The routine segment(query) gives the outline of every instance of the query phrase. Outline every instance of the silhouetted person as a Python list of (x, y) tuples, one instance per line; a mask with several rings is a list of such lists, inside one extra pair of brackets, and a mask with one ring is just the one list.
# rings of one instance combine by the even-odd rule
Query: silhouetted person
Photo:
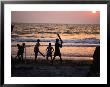
[(21, 56), (20, 50), (21, 48), (19, 44), (17, 44), (18, 50), (16, 58), (17, 56), (20, 61), (20, 54)]
[(11, 33), (13, 31), (14, 25), (11, 24)]
[(87, 76), (100, 76), (100, 46), (97, 46), (93, 55), (93, 62), (90, 68), (90, 70)]
[(34, 48), (35, 58), (35, 62), (36, 60), (38, 55), (40, 43), (39, 44), (40, 40), (38, 39), (36, 44)]
[(59, 43), (59, 39), (56, 39), (55, 48), (54, 56), (52, 60), (52, 65), (53, 63), (53, 62), (56, 56), (59, 56), (60, 57), (60, 61), (62, 65), (62, 60), (61, 55), (60, 48), (62, 48), (62, 45), (63, 41), (61, 40), (60, 39), (61, 43)]
[(24, 43), (21, 45), (17, 44), (18, 49), (17, 56), (21, 61), (23, 61), (23, 57), (25, 45), (25, 43)]
[[(11, 33), (13, 31), (14, 25), (11, 24)], [(12, 54), (11, 57), (12, 59)]]
[(52, 59), (52, 53), (54, 50), (52, 46), (51, 47), (51, 43), (49, 43), (49, 45), (46, 50), (47, 50), (46, 60), (47, 59), (48, 61), (48, 57), (51, 57), (51, 61)]
[[(22, 43), (21, 50), (21, 57), (22, 55), (21, 60), (23, 61), (24, 56), (23, 58), (23, 56), (25, 47), (25, 43)], [(26, 51), (26, 50), (25, 49), (25, 51)], [(25, 54), (26, 54), (26, 53), (25, 52)], [(26, 58), (26, 55), (25, 56)]]

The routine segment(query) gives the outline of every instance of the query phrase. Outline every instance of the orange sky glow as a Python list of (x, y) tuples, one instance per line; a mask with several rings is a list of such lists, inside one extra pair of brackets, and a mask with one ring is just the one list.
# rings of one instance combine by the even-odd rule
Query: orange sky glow
[(56, 23), (71, 24), (100, 24), (100, 12), (98, 11), (12, 11), (11, 16), (12, 24), (13, 22), (16, 23)]

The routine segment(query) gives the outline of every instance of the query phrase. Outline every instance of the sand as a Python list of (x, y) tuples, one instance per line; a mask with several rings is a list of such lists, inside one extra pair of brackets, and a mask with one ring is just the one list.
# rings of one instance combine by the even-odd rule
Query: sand
[(55, 60), (53, 65), (51, 65), (51, 61), (49, 61), (51, 60), (47, 61), (43, 59), (39, 59), (36, 61), (28, 59), (22, 62), (17, 59), (13, 59), (12, 57), (11, 73), (11, 76), (14, 77), (86, 77), (86, 76), (89, 71), (90, 66), (92, 63), (92, 61), (82, 60), (63, 60), (63, 62), (61, 65), (59, 60)]

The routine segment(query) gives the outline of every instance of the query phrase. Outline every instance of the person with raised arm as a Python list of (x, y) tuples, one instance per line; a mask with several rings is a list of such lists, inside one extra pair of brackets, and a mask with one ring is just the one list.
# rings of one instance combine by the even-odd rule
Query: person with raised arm
[[(59, 34), (57, 34), (57, 35), (59, 39), (56, 39), (55, 48), (54, 56), (52, 60), (52, 64), (53, 66), (53, 61), (54, 61), (56, 56), (59, 56), (60, 58), (60, 62), (62, 65), (62, 60), (61, 55), (60, 48), (62, 48), (62, 44), (63, 42)], [(59, 41), (60, 39), (60, 43)]]

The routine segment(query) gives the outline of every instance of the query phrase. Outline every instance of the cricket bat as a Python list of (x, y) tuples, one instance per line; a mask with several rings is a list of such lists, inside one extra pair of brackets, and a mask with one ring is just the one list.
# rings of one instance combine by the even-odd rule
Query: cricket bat
[(63, 43), (63, 42), (59, 34), (57, 34), (58, 37), (62, 43)]
[(39, 51), (40, 54), (44, 57), (46, 56)]

